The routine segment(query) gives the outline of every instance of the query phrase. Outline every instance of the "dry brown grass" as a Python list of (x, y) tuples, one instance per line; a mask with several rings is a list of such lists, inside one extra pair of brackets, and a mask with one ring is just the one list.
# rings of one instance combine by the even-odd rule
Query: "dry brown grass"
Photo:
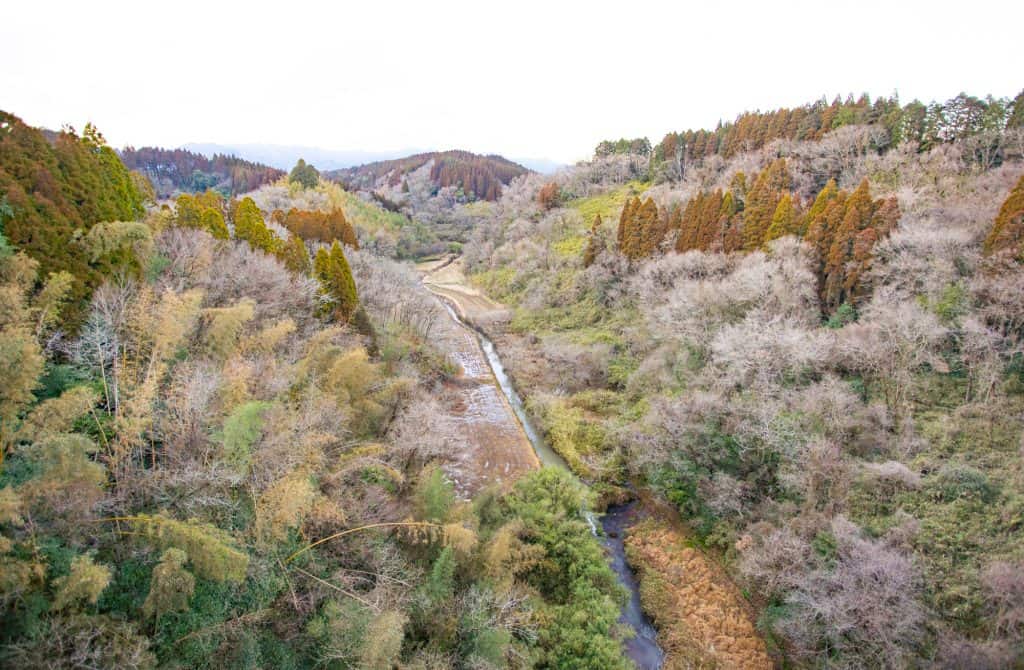
[(740, 593), (719, 567), (700, 551), (688, 546), (681, 531), (664, 520), (649, 519), (632, 528), (625, 542), (629, 559), (640, 579), (642, 604), (658, 628), (659, 643), (666, 653), (665, 670), (679, 670), (695, 668), (722, 668), (767, 669), (775, 667), (763, 640), (757, 631), (750, 612)]

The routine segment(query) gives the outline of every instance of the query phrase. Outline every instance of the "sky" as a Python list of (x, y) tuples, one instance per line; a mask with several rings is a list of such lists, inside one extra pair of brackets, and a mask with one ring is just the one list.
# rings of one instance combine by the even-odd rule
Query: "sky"
[(471, 151), (571, 162), (588, 157), (601, 139), (646, 136), (656, 143), (667, 131), (710, 126), (748, 110), (794, 106), (838, 94), (899, 95), (901, 100), (945, 100), (963, 91), (976, 95), (1015, 96), (1024, 86), (1024, 61), (1019, 52), (1024, 3), (1001, 0), (835, 3), (732, 0), (728, 2), (533, 2), (389, 1), (279, 2), (57, 2), (36, 0), (6, 3), (0, 23), (0, 107), (33, 125), (51, 128), (94, 122), (112, 145), (176, 147), (190, 142), (283, 144), (342, 150), (390, 151), (409, 147)]

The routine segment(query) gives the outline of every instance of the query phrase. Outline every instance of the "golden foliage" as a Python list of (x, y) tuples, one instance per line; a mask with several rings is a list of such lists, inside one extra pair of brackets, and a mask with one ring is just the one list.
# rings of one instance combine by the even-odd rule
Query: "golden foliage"
[(116, 479), (120, 479), (128, 467), (134, 451), (145, 444), (144, 435), (152, 423), (153, 405), (158, 396), (158, 390), (171, 361), (194, 327), (199, 315), (202, 293), (195, 290), (179, 293), (169, 290), (165, 291), (154, 306), (152, 291), (140, 291), (139, 298), (132, 306), (129, 317), (129, 328), (132, 334), (134, 356), (126, 357), (118, 384), (127, 399), (118, 408), (116, 420), (117, 434), (110, 457), (111, 469)]
[(362, 348), (357, 348), (348, 351), (337, 357), (327, 372), (322, 385), (324, 389), (336, 394), (337, 399), (340, 404), (350, 404), (357, 402), (366, 397), (371, 386), (375, 384), (379, 378), (379, 366), (370, 362), (366, 350)]
[(288, 317), (265, 327), (255, 334), (243, 339), (239, 349), (244, 352), (270, 353), (286, 340), (288, 336), (296, 331), (296, 323)]
[(12, 427), (22, 409), (34, 399), (33, 390), (43, 370), (44, 362), (41, 350), (36, 338), (23, 329), (5, 329), (0, 332), (0, 378), (3, 382), (0, 386), (0, 455), (5, 452), (8, 441), (13, 434)]
[(441, 541), (444, 546), (450, 547), (457, 553), (463, 556), (468, 556), (477, 545), (478, 541), (477, 535), (475, 531), (458, 523), (447, 523), (442, 528)]
[(128, 254), (130, 259), (139, 263), (151, 255), (153, 247), (152, 230), (144, 223), (133, 221), (98, 222), (88, 230), (84, 241), (94, 263), (103, 257)]
[(234, 352), (239, 336), (244, 325), (252, 319), (255, 313), (255, 302), (245, 297), (235, 305), (228, 307), (203, 309), (203, 317), (205, 324), (205, 342), (207, 350), (214, 358), (225, 359)]
[(339, 504), (326, 496), (318, 495), (314, 500), (306, 518), (304, 526), (307, 532), (311, 529), (320, 529), (337, 527), (348, 523), (348, 518)]
[(49, 275), (40, 290), (33, 299), (31, 311), (35, 322), (34, 331), (37, 337), (41, 337), (52, 329), (57, 323), (61, 313), (71, 293), (74, 282), (74, 276), (67, 271), (60, 271)]
[(142, 608), (144, 615), (158, 620), (163, 613), (183, 611), (188, 609), (190, 600), (195, 588), (195, 577), (183, 567), (189, 556), (183, 551), (176, 548), (171, 548), (164, 551), (160, 558), (159, 564), (154, 568), (151, 579), (149, 592)]
[(222, 370), (222, 378), (218, 392), (219, 400), (222, 410), (228, 414), (251, 397), (250, 386), (254, 383), (255, 373), (255, 367), (251, 361), (236, 356), (228, 359)]
[(27, 448), (26, 452), (30, 459), (36, 462), (40, 469), (39, 475), (21, 485), (17, 490), (24, 500), (35, 505), (40, 505), (49, 512), (59, 515), (80, 515), (89, 511), (102, 497), (107, 479), (104, 467), (88, 457), (97, 450), (95, 444), (87, 437), (77, 434), (60, 434), (47, 438)]
[(197, 574), (206, 579), (240, 582), (244, 579), (248, 568), (249, 556), (231, 546), (231, 537), (227, 532), (209, 524), (194, 520), (184, 522), (173, 519), (162, 514), (148, 515), (143, 514), (130, 517), (120, 517), (111, 520), (132, 522), (138, 532), (162, 549), (175, 548), (183, 550), (188, 556)]
[(20, 497), (13, 487), (9, 485), (0, 490), (0, 523), (9, 523), (19, 527), (25, 522), (22, 516), (22, 502)]
[(310, 480), (309, 474), (300, 469), (291, 473), (280, 479), (263, 494), (256, 503), (256, 533), (260, 541), (281, 541), (287, 538), (288, 530), (299, 526), (311, 511), (317, 498), (317, 492)]
[(0, 536), (0, 544), (6, 544), (6, 547), (0, 547), (0, 604), (6, 604), (16, 600), (24, 592), (43, 583), (46, 573), (46, 565), (42, 562), (17, 558), (12, 556), (6, 555), (12, 547), (10, 541)]
[(56, 593), (52, 608), (56, 610), (64, 609), (70, 605), (82, 602), (90, 604), (95, 604), (102, 592), (109, 584), (112, 576), (112, 570), (105, 565), (95, 564), (91, 556), (87, 555), (79, 555), (72, 560), (70, 573), (53, 581)]
[(340, 327), (328, 327), (317, 332), (307, 340), (304, 355), (296, 364), (294, 377), (296, 385), (302, 385), (324, 374), (337, 356), (343, 351), (335, 342), (345, 331)]
[(521, 538), (524, 528), (523, 521), (516, 519), (507, 523), (497, 530), (484, 551), (484, 571), (487, 576), (497, 581), (512, 581), (516, 576), (527, 572), (544, 558), (546, 552), (542, 545), (523, 542)]
[(79, 386), (66, 391), (59, 397), (46, 400), (35, 407), (24, 420), (17, 434), (17, 439), (27, 441), (38, 441), (57, 434), (70, 432), (76, 420), (91, 410), (95, 405), (98, 399), (96, 392), (86, 386)]
[(429, 522), (416, 522), (410, 521), (394, 524), (403, 540), (412, 544), (418, 544), (429, 545), (436, 544), (443, 547), (450, 547), (458, 553), (464, 556), (468, 556), (477, 545), (478, 539), (475, 531), (459, 523), (451, 523), (441, 524)]
[(364, 638), (364, 644), (361, 656), (362, 667), (368, 670), (388, 670), (393, 667), (398, 660), (404, 636), (404, 627), (408, 621), (407, 615), (399, 611), (386, 611), (376, 616), (370, 623)]

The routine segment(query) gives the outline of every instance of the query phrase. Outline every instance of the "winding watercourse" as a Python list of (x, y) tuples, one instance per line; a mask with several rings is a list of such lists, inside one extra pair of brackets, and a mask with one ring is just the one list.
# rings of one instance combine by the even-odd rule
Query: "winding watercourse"
[[(620, 505), (612, 505), (598, 521), (591, 512), (585, 512), (585, 516), (595, 536), (600, 538), (608, 554), (610, 566), (616, 574), (620, 583), (628, 590), (629, 598), (620, 616), (620, 622), (629, 625), (636, 635), (625, 641), (627, 655), (636, 665), (639, 670), (661, 670), (665, 655), (656, 642), (656, 631), (641, 607), (638, 580), (627, 562), (623, 537), (630, 523), (630, 513), (634, 503)], [(573, 474), (565, 461), (546, 442), (531, 421), (526, 411), (524, 403), (512, 384), (493, 343), (486, 335), (462, 320), (447, 298), (434, 293), (454, 322), (475, 335), (501, 391), (507, 399), (534, 451), (543, 465), (557, 467)], [(599, 522), (603, 532), (598, 532)]]

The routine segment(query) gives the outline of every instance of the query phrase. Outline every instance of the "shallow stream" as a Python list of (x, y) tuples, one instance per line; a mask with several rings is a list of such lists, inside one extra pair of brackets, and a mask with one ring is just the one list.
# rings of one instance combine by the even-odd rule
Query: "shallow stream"
[[(627, 655), (636, 665), (639, 670), (661, 670), (665, 655), (656, 642), (656, 631), (641, 608), (638, 582), (626, 559), (623, 535), (632, 522), (631, 512), (635, 503), (610, 506), (599, 522), (604, 533), (598, 533), (597, 524), (593, 515), (587, 513), (587, 520), (595, 534), (599, 536), (607, 550), (610, 565), (621, 583), (629, 592), (629, 598), (620, 617), (620, 622), (627, 624), (636, 632), (635, 636), (625, 642)], [(452, 319), (475, 334), (501, 390), (508, 400), (538, 458), (543, 465), (558, 467), (572, 473), (566, 462), (545, 441), (528, 416), (523, 401), (511, 383), (493, 343), (490, 339), (464, 322), (445, 298), (439, 297)]]

